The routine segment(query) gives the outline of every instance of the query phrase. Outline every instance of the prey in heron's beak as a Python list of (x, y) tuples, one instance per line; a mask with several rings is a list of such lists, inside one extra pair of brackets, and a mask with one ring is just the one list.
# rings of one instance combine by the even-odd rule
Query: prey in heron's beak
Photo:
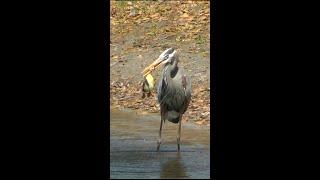
[(165, 51), (151, 64), (142, 71), (144, 77), (145, 76), (146, 76), (161, 65), (167, 63), (170, 59), (170, 58), (176, 54), (176, 51), (172, 48), (170, 48)]
[(151, 93), (154, 88), (155, 82), (153, 76), (150, 74), (148, 74), (145, 78), (144, 76), (144, 80), (142, 84), (142, 98), (145, 98), (145, 95), (146, 93), (149, 98), (151, 94)]

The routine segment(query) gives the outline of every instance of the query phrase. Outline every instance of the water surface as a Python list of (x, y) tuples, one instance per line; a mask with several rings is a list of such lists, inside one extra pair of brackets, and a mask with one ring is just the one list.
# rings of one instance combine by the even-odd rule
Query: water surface
[(161, 117), (157, 114), (137, 114), (136, 112), (128, 110), (111, 110), (110, 135), (110, 176), (112, 179), (123, 178), (127, 179), (170, 178), (193, 178), (210, 179), (210, 132), (209, 128), (200, 128), (190, 123), (182, 123), (181, 132), (180, 152), (177, 152), (176, 136), (177, 136), (178, 125), (167, 121), (164, 125), (162, 133), (162, 142), (159, 153), (156, 149)]

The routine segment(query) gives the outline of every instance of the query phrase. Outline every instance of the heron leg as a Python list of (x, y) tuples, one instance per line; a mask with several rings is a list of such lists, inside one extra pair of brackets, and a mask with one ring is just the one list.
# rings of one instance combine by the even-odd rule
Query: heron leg
[(178, 130), (177, 141), (178, 151), (180, 151), (180, 141), (181, 131), (181, 127), (182, 115), (180, 115), (179, 118), (179, 126)]
[(158, 142), (157, 147), (158, 152), (160, 147), (161, 141), (161, 133), (162, 131), (163, 119), (161, 114), (161, 120), (159, 134)]

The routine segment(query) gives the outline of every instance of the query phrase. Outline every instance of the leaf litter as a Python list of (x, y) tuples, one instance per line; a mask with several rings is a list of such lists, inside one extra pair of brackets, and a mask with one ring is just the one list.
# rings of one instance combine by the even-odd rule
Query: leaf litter
[[(187, 111), (183, 117), (183, 122), (192, 122), (198, 125), (210, 126), (210, 94), (208, 66), (210, 65), (209, 55), (210, 51), (209, 45), (210, 41), (210, 18), (209, 1), (111, 1), (110, 22), (110, 33), (112, 43), (110, 61), (111, 66), (110, 101), (113, 108), (128, 108), (135, 109), (139, 114), (154, 113), (159, 113), (160, 109), (157, 100), (156, 87), (148, 98), (141, 99), (142, 93), (141, 85), (143, 81), (141, 71), (155, 59), (165, 48), (172, 47), (178, 47), (185, 53), (181, 54), (181, 61), (190, 57), (197, 60), (182, 62), (192, 78), (192, 98)], [(153, 76), (159, 77), (161, 70)], [(148, 55), (153, 57), (147, 59)]]

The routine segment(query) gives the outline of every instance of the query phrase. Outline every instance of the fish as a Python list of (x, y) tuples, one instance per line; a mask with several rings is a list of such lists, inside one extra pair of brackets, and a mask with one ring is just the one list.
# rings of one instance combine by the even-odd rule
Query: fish
[(142, 85), (142, 98), (145, 98), (145, 94), (147, 94), (147, 97), (150, 97), (151, 93), (154, 88), (155, 82), (153, 76), (150, 74), (146, 74), (148, 75), (144, 76), (144, 79)]

